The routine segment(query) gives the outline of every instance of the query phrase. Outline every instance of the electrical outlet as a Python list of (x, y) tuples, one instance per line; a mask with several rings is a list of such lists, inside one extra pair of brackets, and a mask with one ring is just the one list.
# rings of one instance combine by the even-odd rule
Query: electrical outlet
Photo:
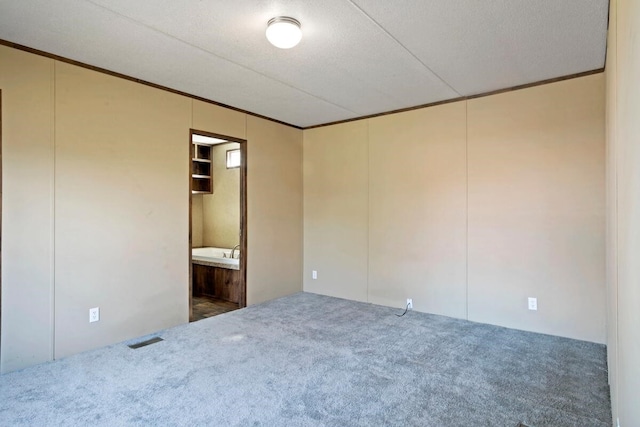
[(315, 280), (317, 279), (317, 272), (318, 271), (314, 270), (312, 272), (312, 279)]
[(90, 323), (99, 321), (100, 319), (100, 311), (99, 307), (94, 307), (96, 308), (91, 308), (89, 311), (89, 321)]
[(531, 297), (529, 297), (528, 300), (528, 309), (531, 310), (537, 310), (537, 298)]
[(408, 310), (412, 310), (413, 309), (413, 305), (412, 300), (411, 298), (407, 298), (406, 302), (406, 306)]

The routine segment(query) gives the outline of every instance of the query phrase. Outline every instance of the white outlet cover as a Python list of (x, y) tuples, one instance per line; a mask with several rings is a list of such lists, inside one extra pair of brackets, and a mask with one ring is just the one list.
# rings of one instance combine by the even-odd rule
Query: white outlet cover
[(94, 307), (96, 308), (91, 308), (89, 311), (89, 322), (91, 323), (96, 322), (100, 320), (100, 312), (99, 307)]
[(537, 298), (529, 297), (528, 300), (528, 306), (529, 310), (537, 310)]
[(317, 272), (318, 271), (314, 270), (312, 272), (312, 279), (315, 279), (313, 280), (317, 279)]

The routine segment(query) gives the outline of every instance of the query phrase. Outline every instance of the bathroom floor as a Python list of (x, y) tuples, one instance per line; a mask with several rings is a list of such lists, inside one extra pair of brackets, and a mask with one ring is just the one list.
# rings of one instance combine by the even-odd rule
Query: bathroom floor
[(191, 321), (196, 321), (235, 310), (239, 308), (239, 304), (204, 296), (193, 296), (192, 301), (193, 317)]

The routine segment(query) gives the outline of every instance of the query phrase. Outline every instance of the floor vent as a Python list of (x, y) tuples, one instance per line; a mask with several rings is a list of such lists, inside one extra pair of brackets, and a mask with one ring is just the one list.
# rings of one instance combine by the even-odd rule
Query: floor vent
[(150, 345), (159, 342), (163, 341), (163, 339), (159, 337), (155, 337), (138, 343), (132, 344), (128, 346), (132, 349), (136, 349)]

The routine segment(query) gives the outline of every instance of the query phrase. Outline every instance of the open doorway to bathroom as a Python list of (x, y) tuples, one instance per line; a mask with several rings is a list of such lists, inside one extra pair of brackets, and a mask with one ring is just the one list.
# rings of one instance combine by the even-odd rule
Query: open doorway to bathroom
[(246, 141), (231, 137), (192, 129), (189, 136), (190, 152), (189, 164), (190, 170), (190, 197), (189, 254), (190, 271), (189, 300), (190, 321), (195, 321), (227, 312), (246, 306), (246, 268), (247, 264), (246, 209)]

